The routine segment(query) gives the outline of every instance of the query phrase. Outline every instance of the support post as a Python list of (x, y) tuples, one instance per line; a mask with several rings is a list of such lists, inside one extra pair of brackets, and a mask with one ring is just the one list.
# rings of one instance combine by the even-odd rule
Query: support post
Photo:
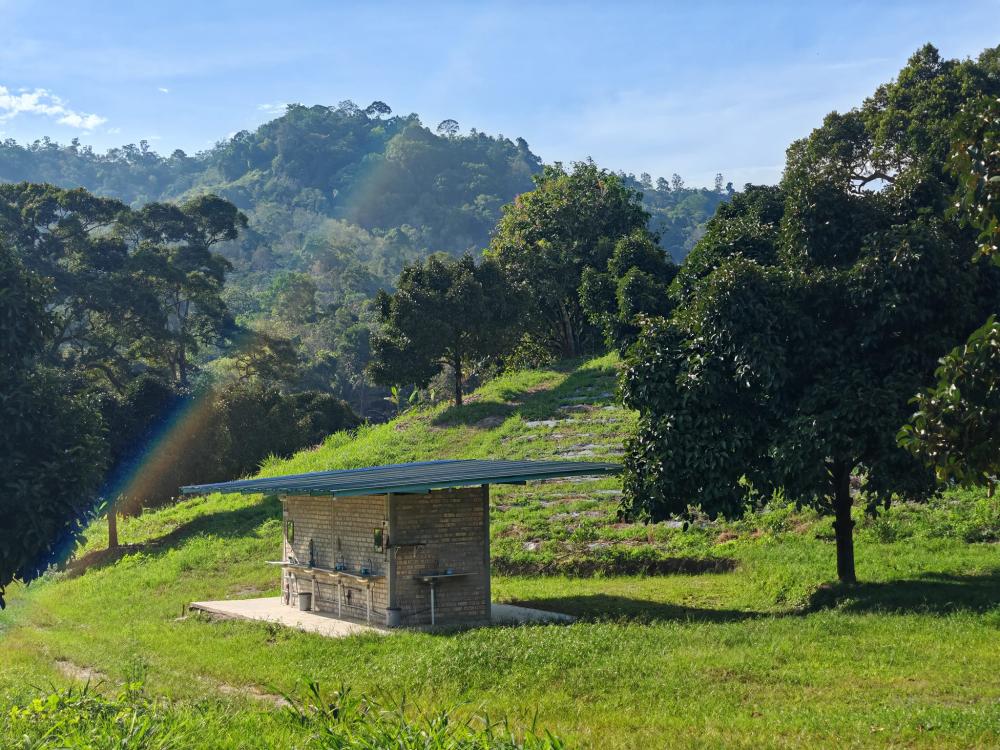
[(483, 515), (483, 571), (485, 578), (485, 600), (486, 616), (487, 620), (492, 619), (491, 582), (490, 528), (490, 511), (489, 488), (489, 484), (483, 484), (482, 489)]

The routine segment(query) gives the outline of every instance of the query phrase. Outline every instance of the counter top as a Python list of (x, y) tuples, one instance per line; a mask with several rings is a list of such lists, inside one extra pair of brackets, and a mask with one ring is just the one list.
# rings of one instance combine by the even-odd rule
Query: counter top
[(344, 570), (338, 570), (314, 566), (310, 566), (286, 561), (266, 561), (266, 564), (275, 565), (279, 565), (287, 569), (295, 570), (307, 573), (318, 573), (327, 576), (340, 578), (340, 577), (362, 582), (372, 582), (385, 578), (385, 576), (380, 574), (364, 574), (352, 572)]

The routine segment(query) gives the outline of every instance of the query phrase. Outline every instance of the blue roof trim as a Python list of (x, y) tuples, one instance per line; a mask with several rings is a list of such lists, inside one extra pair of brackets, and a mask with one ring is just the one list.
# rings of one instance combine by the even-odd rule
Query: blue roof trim
[(614, 474), (622, 470), (619, 465), (608, 462), (473, 460), (443, 460), (326, 471), (273, 477), (266, 477), (218, 483), (185, 486), (180, 489), (184, 494), (203, 494), (213, 492), (252, 494), (315, 495), (347, 496), (398, 492), (421, 492), (437, 489), (485, 484), (514, 484), (528, 481), (572, 476)]

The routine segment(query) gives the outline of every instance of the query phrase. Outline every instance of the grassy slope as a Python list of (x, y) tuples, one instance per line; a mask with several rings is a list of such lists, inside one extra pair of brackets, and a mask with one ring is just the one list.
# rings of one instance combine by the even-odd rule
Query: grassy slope
[[(646, 577), (497, 577), (494, 596), (581, 614), (578, 625), (477, 629), (448, 634), (403, 633), (332, 640), (257, 624), (179, 617), (184, 603), (196, 599), (277, 594), (275, 572), (261, 563), (280, 547), (279, 506), (273, 499), (217, 495), (195, 499), (124, 522), (119, 532), (138, 552), (74, 579), (52, 576), (12, 595), (10, 609), (0, 616), (0, 691), (13, 701), (30, 693), (30, 686), (66, 682), (59, 660), (106, 675), (109, 682), (141, 678), (153, 692), (176, 698), (205, 723), (205, 746), (262, 747), (303, 743), (303, 730), (265, 702), (232, 694), (235, 687), (292, 692), (309, 679), (369, 692), (404, 693), (421, 706), (467, 705), (527, 725), (534, 719), (579, 744), (606, 747), (658, 747), (668, 735), (676, 745), (744, 747), (809, 745), (959, 747), (1000, 745), (1000, 564), (996, 541), (969, 543), (965, 539), (997, 539), (1000, 505), (973, 493), (951, 495), (928, 510), (898, 509), (878, 522), (862, 522), (858, 535), (858, 573), (867, 583), (847, 593), (821, 585), (832, 576), (833, 552), (828, 521), (780, 507), (737, 524), (696, 526), (689, 531), (615, 523), (616, 479), (495, 488), (493, 550), (498, 561), (553, 564), (589, 556), (627, 559), (630, 555), (724, 557), (737, 561), (734, 572)], [(604, 358), (570, 369), (521, 373), (490, 383), (461, 411), (443, 406), (409, 413), (392, 423), (367, 429), (357, 437), (333, 436), (322, 447), (264, 467), (267, 474), (445, 457), (615, 457), (632, 416), (612, 405), (614, 359)], [(87, 546), (102, 546), (104, 529), (97, 525)]]

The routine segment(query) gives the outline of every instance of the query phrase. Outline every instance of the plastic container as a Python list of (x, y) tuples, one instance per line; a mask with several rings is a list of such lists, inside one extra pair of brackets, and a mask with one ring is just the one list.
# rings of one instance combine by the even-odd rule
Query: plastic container
[(401, 608), (386, 608), (386, 628), (396, 628), (401, 626)]
[(300, 592), (298, 595), (298, 609), (301, 611), (311, 611), (311, 600), (312, 596), (311, 592)]

